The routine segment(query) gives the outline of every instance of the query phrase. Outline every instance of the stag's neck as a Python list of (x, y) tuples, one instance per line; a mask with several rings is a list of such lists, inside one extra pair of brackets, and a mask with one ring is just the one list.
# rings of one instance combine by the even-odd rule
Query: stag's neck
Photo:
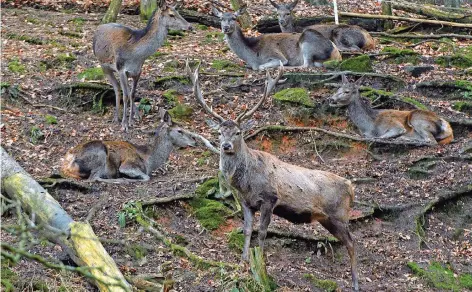
[(226, 180), (229, 184), (237, 189), (241, 192), (246, 192), (249, 190), (248, 169), (250, 166), (250, 159), (251, 155), (250, 150), (244, 142), (241, 144), (241, 149), (233, 154), (229, 155), (221, 151), (220, 156), (220, 170), (223, 174)]
[(296, 31), (295, 28), (295, 26), (293, 22), (289, 23), (286, 27), (280, 26), (282, 34), (283, 33), (291, 33)]
[(245, 37), (242, 31), (239, 27), (236, 27), (234, 31), (230, 34), (225, 34), (225, 38), (231, 50), (239, 57), (245, 61), (251, 66), (258, 65), (258, 61), (257, 54), (248, 44), (251, 42), (255, 42), (257, 40), (250, 40), (249, 38)]
[(376, 111), (371, 108), (370, 104), (367, 101), (363, 101), (360, 97), (358, 92), (357, 95), (352, 102), (348, 106), (349, 117), (351, 120), (363, 134), (367, 134), (372, 132), (375, 126), (374, 122), (376, 115)]
[(161, 15), (160, 11), (156, 11), (151, 18), (148, 23), (146, 27), (141, 31), (142, 37), (136, 42), (133, 54), (138, 58), (145, 59), (157, 51), (157, 49), (163, 45), (168, 34), (168, 30)]
[(148, 166), (147, 169), (149, 173), (158, 168), (163, 166), (167, 161), (173, 149), (173, 145), (170, 140), (163, 137), (156, 136), (153, 140), (152, 144), (149, 148), (149, 161), (147, 162)]

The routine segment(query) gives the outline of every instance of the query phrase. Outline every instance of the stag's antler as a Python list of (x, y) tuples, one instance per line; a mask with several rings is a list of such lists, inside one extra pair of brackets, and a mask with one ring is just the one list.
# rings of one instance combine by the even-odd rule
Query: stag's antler
[(279, 7), (279, 5), (275, 2), (271, 0), (268, 1), (274, 6), (274, 7), (278, 9)]
[(299, 0), (295, 0), (295, 1), (287, 5), (287, 7), (289, 10), (293, 10), (298, 3)]
[(198, 80), (199, 76), (198, 74), (200, 63), (197, 66), (193, 74), (189, 64), (189, 60), (187, 58), (186, 63), (186, 71), (193, 85), (193, 92), (195, 97), (197, 101), (206, 112), (214, 117), (221, 122), (222, 122), (226, 120), (215, 112), (208, 106), (203, 98), (203, 95)]
[(268, 70), (266, 73), (266, 76), (265, 87), (263, 96), (259, 101), (250, 111), (246, 112), (246, 111), (239, 115), (235, 121), (238, 124), (244, 120), (251, 117), (254, 113), (261, 105), (269, 95), (281, 77), (282, 77), (284, 69), (282, 62), (280, 62), (280, 67), (279, 65), (278, 71), (275, 78), (272, 78)]

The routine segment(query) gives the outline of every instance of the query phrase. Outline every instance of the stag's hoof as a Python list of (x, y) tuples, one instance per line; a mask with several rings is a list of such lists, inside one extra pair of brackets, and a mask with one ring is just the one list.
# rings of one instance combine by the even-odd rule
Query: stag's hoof
[(121, 131), (127, 132), (129, 128), (128, 123), (122, 123), (121, 126)]
[(112, 123), (119, 123), (119, 116), (115, 114), (113, 118)]

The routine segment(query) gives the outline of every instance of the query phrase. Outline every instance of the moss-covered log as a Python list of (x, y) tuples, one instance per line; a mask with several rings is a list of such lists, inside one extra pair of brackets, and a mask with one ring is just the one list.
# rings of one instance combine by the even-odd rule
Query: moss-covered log
[(185, 9), (178, 9), (179, 14), (185, 19), (190, 22), (193, 22), (203, 24), (207, 26), (211, 26), (216, 28), (220, 28), (220, 22), (219, 18), (205, 13), (201, 13), (193, 10)]
[(90, 269), (96, 284), (100, 291), (129, 291), (130, 287), (113, 261), (107, 253), (94, 233), (89, 225), (85, 223), (75, 222), (52, 196), (43, 188), (0, 146), (1, 167), (2, 171), (1, 176), (1, 183), (2, 191), (13, 200), (17, 200), (26, 211), (35, 214), (36, 222), (50, 227), (48, 231), (54, 234), (48, 234), (51, 240), (58, 243), (63, 246), (75, 263), (81, 266), (86, 266), (97, 267), (97, 269)]
[(121, 8), (122, 2), (122, 0), (112, 0), (109, 5), (108, 9), (103, 18), (102, 21), (103, 25), (105, 23), (115, 22), (117, 18), (119, 12)]
[(140, 3), (140, 16), (142, 20), (148, 20), (150, 17), (151, 19), (152, 14), (157, 8), (157, 0), (141, 0)]
[(472, 23), (472, 15), (469, 11), (458, 9), (454, 12), (448, 11), (442, 9), (438, 6), (432, 5), (419, 5), (416, 3), (401, 1), (397, 1), (391, 2), (392, 8), (404, 11), (421, 15), (440, 20), (457, 22), (462, 23)]

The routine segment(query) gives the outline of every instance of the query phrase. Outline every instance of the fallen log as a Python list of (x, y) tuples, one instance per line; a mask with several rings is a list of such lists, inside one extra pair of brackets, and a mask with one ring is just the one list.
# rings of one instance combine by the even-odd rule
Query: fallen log
[(450, 34), (432, 34), (428, 35), (422, 34), (392, 34), (384, 32), (371, 32), (371, 35), (376, 36), (383, 36), (391, 38), (402, 38), (423, 39), (436, 39), (447, 38), (468, 39), (472, 39), (472, 35)]
[(396, 0), (398, 1), (391, 1), (392, 8), (408, 12), (417, 14), (431, 18), (444, 21), (451, 21), (461, 23), (472, 23), (472, 13), (469, 11), (458, 9), (453, 12), (444, 10), (438, 6), (432, 5), (420, 5), (416, 3), (405, 2)]
[[(2, 191), (12, 199), (18, 201), (23, 209), (35, 216), (31, 216), (37, 220), (33, 224), (39, 223), (50, 227), (48, 231), (50, 240), (55, 242), (62, 246), (77, 265), (86, 267), (90, 267), (90, 272), (93, 276), (93, 280), (100, 291), (131, 291), (131, 289), (113, 260), (108, 254), (94, 233), (91, 227), (86, 223), (74, 221), (53, 197), (43, 188), (0, 146), (1, 166), (1, 181)], [(58, 231), (51, 234), (51, 230)]]
[(220, 28), (220, 21), (218, 17), (211, 15), (192, 10), (186, 9), (177, 9), (180, 15), (185, 19), (190, 22), (193, 22), (198, 23), (217, 28)]

